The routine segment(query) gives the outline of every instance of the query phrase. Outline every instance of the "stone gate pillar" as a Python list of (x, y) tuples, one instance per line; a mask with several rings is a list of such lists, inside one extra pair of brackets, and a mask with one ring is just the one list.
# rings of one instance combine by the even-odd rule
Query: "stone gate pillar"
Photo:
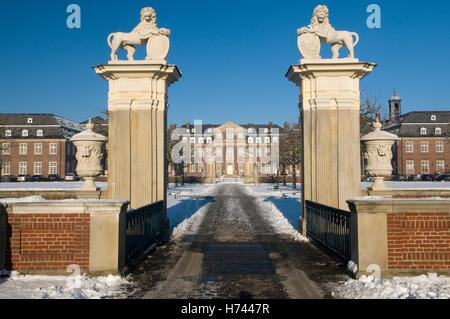
[[(305, 212), (305, 199), (333, 207), (348, 210), (346, 200), (360, 196), (360, 129), (359, 125), (360, 99), (359, 81), (373, 70), (375, 63), (353, 62), (329, 59), (303, 63), (290, 67), (286, 77), (300, 88), (299, 101), (303, 133), (302, 140), (302, 211)], [(303, 217), (300, 225), (305, 233), (305, 221)], [(302, 213), (302, 217), (306, 215)]]
[(168, 108), (167, 97), (167, 90), (169, 86), (180, 78), (181, 74), (176, 65), (153, 64), (142, 61), (119, 61), (94, 67), (95, 72), (109, 82), (108, 109), (109, 121), (108, 152), (108, 193), (110, 198), (129, 200), (133, 209), (158, 201), (166, 199), (167, 171), (166, 163), (167, 113)]
[[(94, 67), (95, 72), (109, 83), (108, 107), (109, 123), (108, 150), (108, 194), (111, 199), (129, 200), (132, 208), (137, 208), (159, 201), (166, 203), (167, 173), (167, 133), (168, 87), (180, 78), (181, 74), (176, 65), (169, 65), (166, 61), (170, 46), (169, 36), (171, 31), (165, 28), (158, 28), (155, 9), (146, 7), (141, 10), (140, 17), (140, 23), (129, 33), (120, 32), (112, 33), (108, 36), (107, 42), (111, 49), (111, 59), (108, 64), (101, 65)], [(135, 46), (146, 46), (147, 55), (145, 60), (134, 60)], [(127, 50), (127, 60), (119, 60), (117, 54), (119, 49)]]

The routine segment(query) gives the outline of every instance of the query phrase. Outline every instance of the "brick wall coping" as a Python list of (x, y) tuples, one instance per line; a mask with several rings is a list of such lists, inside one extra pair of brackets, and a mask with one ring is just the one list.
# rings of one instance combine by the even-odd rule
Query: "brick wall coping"
[(368, 197), (360, 197), (347, 200), (347, 202), (352, 212), (363, 213), (387, 213), (422, 212), (450, 212), (450, 198), (440, 198), (436, 197), (432, 198), (385, 198), (373, 196)]
[(0, 202), (0, 207), (3, 206), (9, 214), (88, 214), (117, 214), (128, 207), (129, 202), (124, 200), (90, 200), (92, 199), (84, 200), (80, 199), (78, 200), (44, 200), (33, 202), (16, 201)]

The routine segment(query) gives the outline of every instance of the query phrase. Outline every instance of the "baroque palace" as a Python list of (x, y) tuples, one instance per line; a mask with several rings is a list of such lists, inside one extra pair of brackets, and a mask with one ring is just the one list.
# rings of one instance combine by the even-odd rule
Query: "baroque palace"
[[(168, 140), (173, 142), (168, 145), (185, 142), (186, 148), (190, 150), (190, 154), (177, 164), (172, 160), (169, 166), (169, 180), (174, 181), (175, 177), (183, 175), (188, 181), (193, 180), (197, 182), (214, 183), (221, 179), (231, 179), (240, 180), (246, 183), (255, 183), (268, 181), (275, 178), (288, 177), (292, 182), (292, 168), (288, 165), (280, 165), (279, 159), (280, 153), (280, 140), (290, 128), (290, 124), (286, 123), (281, 127), (270, 122), (266, 124), (250, 124), (239, 125), (232, 122), (228, 122), (221, 125), (212, 124), (192, 125), (188, 122), (177, 129), (175, 124), (170, 125)], [(296, 173), (299, 178), (300, 165), (296, 165)], [(173, 133), (178, 131), (178, 135)]]

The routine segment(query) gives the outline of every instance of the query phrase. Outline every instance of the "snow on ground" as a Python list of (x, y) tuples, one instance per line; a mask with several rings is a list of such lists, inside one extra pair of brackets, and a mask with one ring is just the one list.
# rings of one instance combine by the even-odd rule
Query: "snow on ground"
[(173, 238), (179, 238), (185, 235), (195, 233), (200, 225), (203, 219), (205, 213), (209, 207), (209, 203), (212, 199), (211, 195), (213, 192), (215, 185), (191, 184), (180, 185), (176, 187), (173, 183), (169, 185), (167, 200), (167, 215), (170, 221), (170, 226)]
[[(17, 191), (22, 191), (29, 190), (38, 191), (42, 190), (46, 191), (51, 190), (74, 190), (80, 188), (84, 183), (84, 181), (56, 181), (54, 182), (4, 182), (0, 183), (0, 190)], [(107, 190), (107, 182), (96, 182), (96, 185), (103, 190)]]
[(427, 275), (423, 275), (415, 277), (395, 277), (392, 279), (377, 279), (372, 276), (361, 276), (358, 281), (352, 279), (338, 283), (334, 290), (333, 294), (335, 298), (358, 299), (450, 299), (450, 277), (440, 276), (434, 273), (430, 273)]
[(7, 277), (0, 277), (0, 299), (98, 299), (112, 296), (121, 293), (121, 289), (126, 286), (132, 284), (126, 279), (124, 279), (119, 276), (107, 275), (109, 276), (90, 278), (82, 275), (70, 276), (52, 276), (30, 275), (21, 275), (17, 272), (13, 272)]
[(254, 196), (256, 202), (259, 207), (259, 211), (263, 218), (267, 220), (277, 233), (291, 236), (298, 241), (308, 241), (308, 239), (303, 236), (296, 230), (298, 226), (298, 220), (300, 216), (301, 209), (300, 198), (300, 191), (287, 187), (280, 186), (280, 190), (273, 190), (273, 185), (269, 184), (246, 185), (246, 190), (250, 196)]

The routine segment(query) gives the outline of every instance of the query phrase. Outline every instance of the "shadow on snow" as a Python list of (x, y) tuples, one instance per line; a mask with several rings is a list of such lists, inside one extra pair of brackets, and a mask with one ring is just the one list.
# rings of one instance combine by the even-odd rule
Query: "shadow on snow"
[(292, 225), (294, 229), (298, 229), (298, 220), (301, 215), (301, 204), (298, 198), (285, 198), (271, 197), (267, 197), (264, 201), (272, 202), (288, 221)]
[(171, 207), (167, 208), (167, 216), (170, 222), (170, 232), (172, 233), (174, 227), (178, 226), (182, 222), (186, 219), (190, 218), (194, 214), (202, 207), (213, 200), (213, 197), (209, 196), (204, 197), (186, 198), (180, 199), (180, 202), (175, 205)]

